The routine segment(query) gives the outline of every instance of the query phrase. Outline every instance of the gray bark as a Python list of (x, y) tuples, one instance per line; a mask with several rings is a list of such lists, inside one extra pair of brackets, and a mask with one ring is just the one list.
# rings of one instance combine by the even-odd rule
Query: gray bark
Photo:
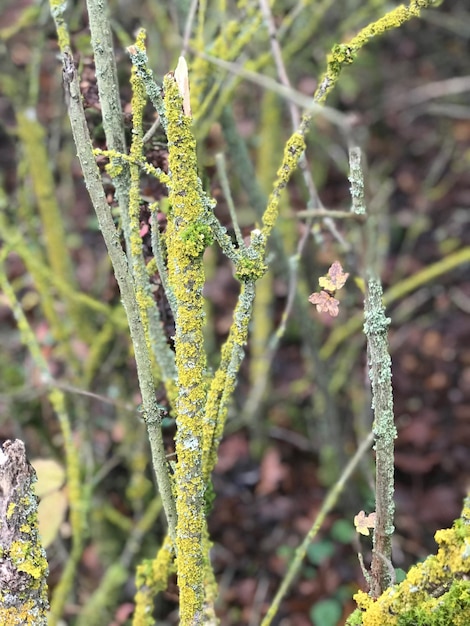
[(0, 452), (0, 624), (39, 626), (46, 625), (48, 605), (46, 580), (48, 572), (46, 556), (39, 537), (37, 519), (37, 499), (33, 491), (33, 485), (36, 480), (36, 473), (27, 460), (24, 443), (19, 440), (5, 441)]

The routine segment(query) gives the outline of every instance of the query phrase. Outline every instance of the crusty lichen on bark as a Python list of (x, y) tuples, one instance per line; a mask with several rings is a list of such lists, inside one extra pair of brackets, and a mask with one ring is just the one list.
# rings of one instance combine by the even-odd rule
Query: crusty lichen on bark
[(451, 529), (438, 530), (434, 536), (439, 547), (436, 555), (431, 555), (423, 562), (411, 568), (403, 582), (389, 587), (376, 601), (362, 590), (354, 596), (359, 608), (348, 618), (347, 626), (412, 626), (416, 625), (437, 626), (465, 626), (470, 623), (470, 497), (467, 497), (461, 517), (455, 521)]
[(11, 626), (19, 625), (39, 626), (46, 625), (48, 608), (47, 585), (48, 566), (45, 553), (39, 537), (37, 515), (37, 499), (33, 491), (33, 485), (36, 480), (35, 471), (26, 459), (25, 446), (21, 440), (5, 441), (0, 455), (0, 624)]
[(204, 503), (205, 486), (202, 473), (203, 413), (207, 390), (205, 374), (206, 366), (203, 333), (204, 310), (202, 293), (205, 277), (202, 257), (205, 247), (210, 243), (209, 230), (204, 219), (205, 208), (202, 199), (202, 187), (197, 174), (196, 144), (191, 128), (191, 119), (182, 112), (182, 99), (173, 75), (169, 74), (164, 78), (165, 107), (169, 154), (168, 160), (170, 177), (169, 196), (170, 207), (166, 237), (168, 254), (168, 279), (176, 300), (175, 345), (178, 391), (176, 406), (177, 435), (176, 440), (177, 463), (175, 472), (177, 521), (176, 536), (176, 553), (180, 602), (180, 626), (189, 626), (201, 622), (204, 597), (203, 534), (205, 526)]

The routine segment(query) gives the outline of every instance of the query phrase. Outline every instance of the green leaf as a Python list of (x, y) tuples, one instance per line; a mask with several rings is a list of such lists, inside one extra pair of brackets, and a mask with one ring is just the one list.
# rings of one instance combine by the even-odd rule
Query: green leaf
[(351, 542), (355, 536), (356, 532), (354, 526), (348, 520), (344, 519), (340, 519), (335, 521), (331, 529), (330, 534), (331, 538), (336, 541), (345, 544), (347, 544)]
[(318, 565), (333, 554), (335, 550), (335, 546), (334, 543), (328, 540), (324, 540), (317, 543), (310, 545), (307, 550), (307, 554), (308, 558), (313, 565)]
[(398, 584), (404, 581), (405, 579), (407, 574), (406, 573), (403, 569), (399, 568), (395, 568), (395, 573), (396, 583)]
[(314, 626), (337, 626), (342, 614), (342, 606), (336, 599), (327, 599), (318, 602), (310, 608), (310, 617)]

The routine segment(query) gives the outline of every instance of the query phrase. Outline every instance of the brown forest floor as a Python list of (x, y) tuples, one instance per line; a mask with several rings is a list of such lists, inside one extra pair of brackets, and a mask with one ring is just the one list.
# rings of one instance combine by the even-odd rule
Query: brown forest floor
[[(468, 73), (468, 38), (470, 14), (463, 1), (444, 3), (439, 16), (412, 23), (369, 47), (357, 67), (339, 87), (329, 104), (357, 116), (360, 125), (367, 129), (364, 147), (371, 172), (391, 182), (388, 198), (390, 238), (383, 269), (385, 288), (441, 259), (448, 252), (470, 244), (468, 212), (470, 203), (470, 109), (463, 94), (438, 96), (439, 82)], [(292, 396), (293, 383), (305, 376), (301, 343), (294, 329), (283, 341), (272, 367), (271, 391), (249, 428), (231, 419), (213, 481), (217, 497), (210, 519), (215, 569), (221, 584), (220, 617), (224, 626), (256, 624), (276, 590), (293, 551), (308, 530), (327, 490), (319, 470), (319, 450), (311, 443), (312, 427), (306, 426), (309, 388)], [(387, 312), (393, 318), (390, 335), (393, 363), (393, 380), (398, 437), (396, 443), (396, 513), (395, 566), (405, 568), (434, 550), (433, 535), (437, 528), (448, 526), (459, 514), (463, 496), (470, 484), (470, 288), (468, 266), (452, 270), (395, 303)], [(289, 626), (312, 625), (311, 608), (317, 601), (334, 598), (345, 617), (354, 607), (351, 596), (357, 586), (364, 586), (354, 541), (338, 539), (338, 520), (349, 519), (361, 508), (373, 507), (365, 484), (353, 485), (321, 531), (318, 541), (274, 624)], [(104, 253), (99, 234), (89, 228), (91, 212), (78, 169), (74, 164), (75, 198), (72, 216), (82, 243), (74, 252), (75, 270), (84, 289), (93, 282)], [(212, 302), (217, 341), (223, 341), (234, 300), (230, 271), (222, 264), (214, 275), (206, 294)], [(40, 74), (40, 117), (46, 126), (57, 117), (55, 102), (59, 97), (49, 76), (57, 71), (52, 31)], [(0, 93), (3, 132), (11, 133), (0, 147), (0, 165), (7, 194), (16, 194), (12, 134), (15, 124), (10, 101)], [(330, 159), (319, 191), (326, 207), (349, 207), (347, 180)], [(95, 587), (102, 567), (91, 545), (86, 551), (81, 574), (89, 591)], [(175, 624), (175, 589), (173, 585), (159, 608), (161, 624)], [(119, 494), (126, 472), (118, 466), (105, 482), (112, 501), (119, 509)], [(96, 431), (95, 446), (120, 445), (119, 435), (103, 423)], [(43, 453), (34, 421), (23, 425), (21, 433), (36, 456)], [(29, 41), (20, 34), (15, 42), (15, 63), (21, 66), (30, 60)], [(364, 353), (350, 365), (351, 379), (364, 385)], [(285, 303), (285, 281), (279, 278), (275, 284), (275, 318)], [(15, 327), (8, 309), (0, 303), (2, 337)], [(0, 438), (19, 436), (14, 420), (2, 418)], [(235, 404), (240, 406), (248, 385), (248, 367), (245, 363)], [(349, 397), (339, 397), (338, 404), (345, 423), (352, 420)], [(119, 298), (112, 278), (103, 289), (103, 300), (111, 302)], [(133, 596), (131, 579), (120, 607), (123, 616)], [(23, 265), (11, 263), (12, 276), (24, 272)], [(11, 358), (21, 360), (25, 356), (15, 344)], [(361, 545), (367, 563), (370, 546), (364, 538)], [(251, 125), (241, 109), (240, 128)], [(293, 203), (302, 208), (295, 189), (291, 189)], [(38, 333), (41, 329), (40, 319), (31, 315)], [(427, 92), (412, 91), (422, 85), (431, 85)], [(126, 624), (117, 613), (113, 624)], [(164, 152), (153, 157), (164, 161)], [(325, 252), (324, 263), (332, 259)], [(0, 23), (5, 28), (6, 13)]]

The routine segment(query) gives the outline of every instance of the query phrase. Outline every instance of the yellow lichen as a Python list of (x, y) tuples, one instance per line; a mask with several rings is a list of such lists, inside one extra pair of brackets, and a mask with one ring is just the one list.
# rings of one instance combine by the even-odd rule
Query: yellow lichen
[(295, 132), (288, 140), (284, 149), (283, 161), (277, 173), (277, 178), (265, 212), (263, 216), (263, 233), (266, 238), (269, 235), (278, 217), (279, 203), (280, 192), (285, 188), (289, 180), (296, 168), (299, 160), (305, 148), (305, 140), (303, 135), (299, 132)]
[(40, 615), (33, 601), (25, 601), (20, 607), (8, 608), (4, 606), (0, 606), (0, 624), (6, 626), (36, 626), (46, 624), (46, 618), (45, 611)]
[(40, 581), (46, 578), (48, 569), (48, 565), (40, 546), (36, 546), (31, 539), (22, 541), (18, 540), (13, 542), (10, 547), (9, 555), (17, 570), (28, 574), (33, 578)]
[(169, 153), (168, 160), (171, 179), (169, 187), (169, 201), (171, 208), (168, 214), (166, 237), (168, 256), (168, 277), (177, 305), (175, 341), (175, 357), (178, 380), (178, 394), (176, 402), (176, 416), (177, 428), (176, 451), (178, 460), (175, 473), (177, 519), (176, 540), (178, 582), (180, 589), (180, 624), (185, 626), (193, 623), (201, 613), (204, 599), (204, 579), (202, 537), (205, 526), (204, 509), (204, 483), (202, 473), (202, 427), (203, 411), (206, 393), (205, 374), (206, 365), (203, 332), (204, 313), (202, 291), (205, 278), (202, 260), (202, 252), (211, 239), (209, 227), (204, 220), (204, 208), (201, 185), (197, 173), (196, 144), (191, 128), (191, 119), (183, 113), (181, 96), (173, 76), (168, 74), (164, 81), (165, 105)]
[(66, 0), (49, 0), (51, 14), (55, 22), (58, 38), (59, 47), (62, 52), (68, 51), (70, 48), (70, 39), (67, 26), (64, 20), (64, 14), (67, 8), (67, 4)]
[(429, 556), (424, 562), (412, 567), (403, 582), (388, 589), (375, 601), (363, 592), (358, 592), (354, 597), (361, 613), (356, 612), (346, 622), (351, 626), (379, 626), (383, 624), (395, 625), (400, 617), (400, 626), (411, 625), (415, 623), (425, 623), (429, 626), (444, 626), (470, 623), (470, 583), (468, 579), (470, 572), (470, 528), (467, 499), (461, 518), (455, 522), (451, 529), (436, 531), (435, 538), (439, 547), (436, 555)]
[(17, 505), (13, 502), (10, 502), (7, 509), (7, 516), (6, 514), (7, 519), (10, 519), (14, 513), (16, 506)]
[(339, 44), (335, 44), (327, 58), (327, 69), (325, 74), (319, 82), (318, 89), (314, 97), (315, 101), (320, 102), (325, 100), (329, 92), (333, 89), (344, 66), (353, 62), (358, 52), (372, 38), (380, 35), (391, 29), (397, 28), (410, 19), (419, 16), (421, 9), (432, 5), (433, 0), (417, 0), (411, 2), (409, 6), (400, 5), (377, 20), (363, 28), (356, 36), (346, 43)]

